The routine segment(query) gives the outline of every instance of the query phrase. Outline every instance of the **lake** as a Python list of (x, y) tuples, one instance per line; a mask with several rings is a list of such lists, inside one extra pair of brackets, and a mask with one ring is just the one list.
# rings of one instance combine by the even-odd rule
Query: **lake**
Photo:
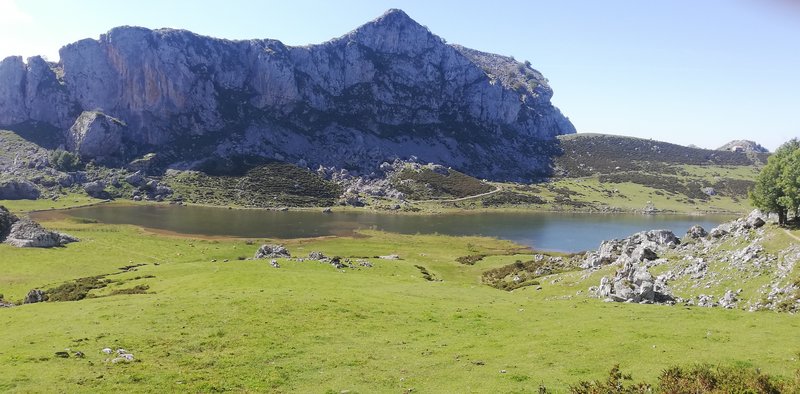
[(299, 211), (241, 210), (210, 207), (163, 205), (143, 205), (127, 206), (101, 205), (60, 211), (68, 216), (96, 220), (103, 223), (136, 225), (147, 228), (191, 235), (220, 236), (251, 238), (298, 238), (337, 235), (351, 235), (357, 229), (374, 229), (405, 234), (481, 235), (506, 239), (541, 250), (572, 252), (596, 249), (602, 240), (625, 237), (635, 232), (652, 229), (669, 229), (680, 237), (694, 224), (699, 224), (708, 230), (725, 221), (730, 220), (730, 216), (647, 215), (633, 214), (593, 214), (526, 212), (487, 212), (432, 215), (409, 215), (389, 213), (357, 212), (335, 212), (326, 214), (319, 211)]

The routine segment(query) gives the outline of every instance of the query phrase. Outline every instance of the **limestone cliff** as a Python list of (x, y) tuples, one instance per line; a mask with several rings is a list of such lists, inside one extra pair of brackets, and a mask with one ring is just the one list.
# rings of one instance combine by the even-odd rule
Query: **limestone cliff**
[(450, 166), (473, 175), (496, 179), (526, 179), (540, 172), (548, 165), (547, 141), (558, 135), (576, 132), (571, 123), (550, 102), (552, 92), (545, 78), (526, 63), (449, 44), (398, 10), (391, 11), (343, 36), (318, 45), (291, 47), (274, 40), (232, 41), (201, 36), (183, 30), (118, 27), (96, 39), (85, 39), (61, 48), (59, 63), (49, 63), (36, 56), (26, 61), (14, 56), (0, 62), (0, 127), (33, 123), (50, 125), (61, 131), (68, 147), (87, 157), (121, 162), (153, 151), (173, 165), (191, 167), (206, 157), (257, 156), (316, 166), (336, 166), (366, 173), (388, 159), (413, 157)]

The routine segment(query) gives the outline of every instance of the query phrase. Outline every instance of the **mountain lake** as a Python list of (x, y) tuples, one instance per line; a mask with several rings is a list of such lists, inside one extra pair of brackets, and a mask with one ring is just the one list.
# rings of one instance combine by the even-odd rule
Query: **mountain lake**
[(34, 213), (33, 217), (63, 215), (111, 224), (131, 224), (154, 230), (190, 235), (250, 238), (273, 238), (284, 239), (329, 236), (350, 236), (358, 229), (373, 229), (404, 234), (479, 235), (511, 240), (534, 249), (567, 252), (576, 252), (596, 249), (603, 240), (626, 237), (638, 231), (654, 229), (669, 229), (681, 238), (691, 226), (697, 224), (708, 230), (723, 222), (731, 219), (731, 215), (707, 215), (701, 216), (677, 215), (609, 214), (533, 212), (488, 212), (436, 214), (425, 215), (347, 211), (343, 212), (322, 213), (318, 210), (281, 211), (258, 209), (230, 209), (214, 207), (167, 205), (100, 205), (66, 210)]

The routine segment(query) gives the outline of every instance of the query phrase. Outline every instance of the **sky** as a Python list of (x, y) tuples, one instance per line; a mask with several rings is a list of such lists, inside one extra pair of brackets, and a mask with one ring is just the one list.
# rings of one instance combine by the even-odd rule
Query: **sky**
[(211, 36), (230, 39), (273, 38), (292, 46), (319, 43), (342, 35), (392, 8), (399, 8), (449, 42), (527, 60), (548, 78), (555, 92), (553, 101), (582, 133), (603, 133), (633, 136), (713, 149), (733, 139), (751, 139), (772, 150), (791, 138), (800, 137), (800, 0), (555, 0), (547, 1), (399, 0), (277, 1), (139, 0), (135, 1), (73, 0), (66, 2), (39, 0), (0, 0), (0, 57), (41, 55), (56, 62), (60, 46), (88, 37), (95, 38), (118, 25), (180, 28)]

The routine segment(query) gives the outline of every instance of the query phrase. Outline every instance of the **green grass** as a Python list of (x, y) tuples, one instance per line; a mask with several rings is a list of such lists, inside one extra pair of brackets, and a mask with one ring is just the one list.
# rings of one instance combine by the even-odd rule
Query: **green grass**
[[(529, 392), (541, 384), (558, 391), (582, 379), (601, 379), (616, 362), (637, 379), (653, 380), (668, 365), (696, 363), (756, 365), (768, 373), (788, 376), (799, 367), (797, 357), (800, 321), (793, 315), (709, 309), (604, 303), (585, 296), (586, 288), (608, 272), (601, 270), (587, 277), (578, 271), (540, 278), (542, 290), (526, 287), (509, 293), (480, 284), (480, 273), (524, 258), (510, 242), (474, 237), (399, 235), (371, 231), (354, 238), (328, 238), (286, 241), (287, 248), (297, 257), (318, 250), (330, 256), (361, 257), (398, 253), (402, 261), (368, 259), (376, 266), (339, 272), (326, 263), (280, 260), (281, 269), (271, 268), (267, 261), (238, 261), (238, 257), (251, 256), (263, 240), (203, 240), (155, 235), (133, 227), (59, 221), (45, 225), (81, 237), (82, 242), (51, 250), (17, 249), (0, 244), (0, 292), (9, 300), (18, 300), (31, 288), (49, 288), (81, 278), (105, 274), (116, 282), (90, 292), (94, 297), (72, 302), (52, 302), (0, 309), (0, 324), (5, 332), (0, 338), (0, 390), (31, 392), (170, 392), (246, 391), (251, 392), (400, 392), (412, 388), (417, 392)], [(123, 347), (134, 354), (137, 361), (126, 364), (105, 363), (104, 347)], [(53, 354), (66, 348), (86, 353), (86, 358), (56, 358)], [(456, 263), (457, 256), (489, 254), (472, 266)], [(147, 264), (125, 272), (118, 268), (142, 263)], [(438, 281), (426, 281), (418, 265)]]
[(63, 209), (94, 204), (104, 201), (102, 200), (90, 197), (84, 194), (74, 193), (69, 193), (62, 196), (55, 201), (47, 199), (29, 200), (0, 200), (0, 206), (4, 206), (12, 212), (17, 213), (46, 210)]

